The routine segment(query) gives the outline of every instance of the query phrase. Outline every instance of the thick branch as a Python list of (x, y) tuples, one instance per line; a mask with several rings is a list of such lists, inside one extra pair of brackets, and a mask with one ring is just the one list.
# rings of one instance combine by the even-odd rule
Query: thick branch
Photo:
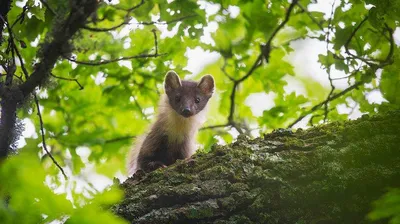
[[(35, 91), (35, 88), (44, 83), (55, 63), (62, 53), (62, 49), (84, 23), (89, 15), (95, 11), (98, 3), (96, 0), (85, 0), (83, 1), (71, 1), (72, 9), (66, 20), (65, 20), (54, 26), (52, 34), (51, 42), (44, 43), (39, 56), (41, 62), (37, 64), (33, 73), (29, 76), (17, 47), (14, 42), (12, 30), (7, 21), (3, 16), (0, 16), (2, 22), (6, 23), (9, 31), (9, 47), (12, 54), (13, 63), (15, 66), (15, 57), (14, 53), (16, 53), (21, 63), (21, 67), (27, 80), (17, 87), (13, 87), (5, 85), (0, 86), (1, 105), (2, 109), (0, 121), (0, 158), (4, 158), (8, 155), (10, 146), (15, 137), (15, 131), (16, 113), (17, 107), (22, 100)], [(17, 21), (22, 20), (27, 9), (24, 7), (23, 11), (18, 18)], [(15, 75), (8, 67), (8, 75)]]
[[(5, 147), (9, 147), (13, 140), (15, 140), (16, 135), (15, 131), (16, 113), (17, 108), (15, 104), (16, 104), (22, 100), (14, 98), (22, 93), (18, 89), (14, 89), (13, 91), (9, 91), (13, 94), (10, 96), (3, 96), (2, 107), (10, 109), (1, 110), (3, 115), (2, 118), (7, 119), (7, 122), (2, 122), (0, 135), (1, 147), (0, 158), (5, 158), (9, 150)], [(39, 106), (39, 102), (35, 93), (34, 97), (38, 112), (38, 116), (40, 121), (40, 128), (42, 137), (42, 141), (43, 147), (47, 154), (52, 160), (55, 165), (59, 168), (63, 175), (66, 180), (67, 178), (65, 172), (52, 155), (48, 150), (45, 140), (44, 126)], [(9, 40), (9, 44), (11, 47), (13, 52), (15, 51), (20, 61), (21, 67), (23, 72), (26, 79), (28, 79), (29, 75), (19, 50), (14, 41), (12, 30), (8, 23), (7, 24), (10, 36)], [(79, 81), (75, 80), (79, 86)], [(23, 12), (21, 13), (25, 13), (25, 6)], [(15, 64), (14, 53), (13, 55), (14, 62)], [(8, 122), (13, 122), (14, 124)]]
[(64, 45), (69, 43), (68, 42), (77, 31), (83, 26), (89, 15), (95, 11), (98, 3), (98, 1), (94, 0), (87, 0), (83, 1), (77, 1), (73, 2), (74, 6), (69, 15), (67, 19), (57, 26), (53, 28), (53, 38), (51, 42), (44, 43), (41, 50), (42, 54), (40, 56), (41, 61), (35, 68), (35, 70), (25, 83), (21, 84), (20, 88), (25, 96), (26, 96), (32, 93), (36, 87), (42, 85), (49, 75), (51, 70), (59, 57), (62, 55), (62, 50)]
[(121, 186), (125, 193), (125, 199), (110, 209), (131, 223), (143, 224), (148, 223), (246, 223), (250, 224), (267, 223), (271, 224), (294, 223), (369, 223), (365, 218), (371, 208), (372, 202), (378, 198), (390, 187), (400, 187), (400, 152), (398, 148), (400, 141), (400, 110), (388, 114), (372, 117), (365, 116), (357, 121), (339, 122), (293, 133), (278, 131), (250, 141), (242, 136), (233, 144), (226, 146), (214, 146), (210, 153), (201, 153), (194, 156), (190, 163), (179, 161), (169, 167), (148, 173), (138, 173), (124, 182)]
[(10, 146), (15, 139), (16, 135), (15, 125), (16, 127), (16, 112), (19, 100), (21, 100), (21, 95), (19, 91), (11, 86), (12, 79), (15, 73), (16, 68), (15, 57), (14, 53), (15, 53), (12, 30), (8, 23), (7, 15), (11, 7), (11, 1), (1, 1), (0, 6), (0, 45), (3, 38), (3, 29), (5, 25), (8, 29), (9, 35), (9, 40), (7, 50), (11, 50), (13, 59), (9, 60), (8, 66), (1, 64), (6, 71), (6, 80), (5, 85), (2, 83), (0, 83), (0, 95), (2, 99), (0, 103), (1, 107), (0, 128), (0, 161), (8, 156), (10, 150)]
[(1, 109), (0, 128), (1, 126), (0, 135), (0, 162), (2, 158), (6, 158), (9, 153), (11, 144), (14, 139), (15, 135), (16, 112), (17, 108), (17, 101), (10, 96), (9, 98), (3, 98), (1, 101)]
[[(2, 0), (0, 3), (0, 15), (1, 17), (6, 19), (7, 17), (7, 15), (11, 7), (11, 0)], [(4, 20), (0, 20), (0, 46), (2, 42), (1, 41), (3, 38), (3, 30), (5, 23), (5, 21)]]

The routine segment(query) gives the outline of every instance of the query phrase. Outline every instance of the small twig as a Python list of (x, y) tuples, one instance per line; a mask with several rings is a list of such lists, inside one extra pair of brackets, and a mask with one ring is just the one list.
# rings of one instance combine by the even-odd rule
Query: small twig
[[(48, 78), (50, 71), (54, 66), (62, 54), (65, 45), (84, 24), (88, 17), (97, 9), (98, 1), (96, 0), (86, 0), (84, 1), (74, 1), (74, 7), (68, 14), (65, 19), (61, 20), (59, 26), (53, 29), (54, 31), (52, 34), (53, 38), (47, 38), (39, 51), (38, 58), (38, 62), (35, 66), (34, 70), (26, 81), (19, 85), (18, 86), (24, 96), (28, 96), (35, 91), (36, 87), (43, 85)], [(78, 10), (74, 8), (79, 8)]]
[(217, 125), (213, 125), (200, 128), (200, 130), (212, 129), (217, 128), (222, 128), (227, 127), (232, 125), (230, 123), (226, 123), (226, 124)]
[(224, 63), (222, 67), (221, 66), (221, 71), (226, 75), (224, 76), (228, 77), (228, 79), (234, 82), (236, 81), (235, 79), (226, 72), (227, 61), (225, 57), (224, 58)]
[(348, 114), (349, 116), (354, 113), (355, 110), (359, 104), (360, 103), (355, 103), (353, 107), (351, 107), (351, 110)]
[[(350, 37), (347, 41), (345, 45), (346, 53), (352, 56), (353, 58), (351, 59), (358, 59), (365, 63), (369, 66), (375, 68), (382, 68), (387, 65), (392, 64), (393, 62), (394, 47), (395, 45), (393, 37), (393, 29), (388, 26), (386, 22), (384, 25), (385, 25), (385, 29), (383, 31), (382, 35), (387, 39), (388, 39), (390, 47), (389, 52), (386, 57), (386, 58), (382, 60), (378, 59), (363, 58), (353, 54), (349, 51), (348, 46), (350, 44), (352, 36), (354, 36), (356, 32), (366, 20), (367, 16), (356, 28), (353, 32)], [(386, 31), (390, 34), (388, 38), (384, 33)]]
[(232, 121), (225, 124), (215, 125), (208, 126), (200, 128), (200, 131), (210, 129), (215, 129), (228, 127), (235, 128), (238, 132), (240, 134), (244, 134), (245, 132), (244, 133), (243, 128), (246, 132), (247, 133), (249, 132), (248, 128), (245, 127), (245, 126)]
[(291, 128), (309, 114), (315, 111), (325, 104), (328, 101), (332, 101), (344, 95), (354, 89), (357, 88), (365, 82), (360, 81), (358, 82), (357, 82), (353, 85), (338, 93), (334, 95), (320, 103), (312, 107), (312, 108), (305, 112), (298, 118), (287, 127), (290, 128)]
[(386, 58), (380, 63), (379, 67), (381, 68), (385, 66), (393, 63), (394, 46), (395, 46), (393, 35), (394, 30), (390, 27), (389, 27), (387, 23), (385, 23), (386, 30), (388, 31), (389, 35), (389, 41), (390, 47), (389, 52)]
[(289, 7), (286, 13), (284, 21), (280, 24), (278, 26), (273, 32), (268, 41), (266, 45), (266, 46), (270, 48), (271, 44), (273, 39), (277, 34), (286, 24), (289, 20), (290, 19), (291, 13), (295, 5), (297, 4), (298, 0), (292, 0), (292, 2)]
[(147, 116), (144, 112), (142, 107), (138, 101), (137, 100), (135, 96), (132, 96), (135, 104), (136, 106), (139, 110), (143, 117), (148, 121), (148, 117)]
[(221, 69), (224, 73), (233, 83), (233, 85), (230, 96), (230, 107), (229, 111), (228, 120), (226, 124), (222, 125), (215, 125), (206, 127), (201, 129), (201, 130), (213, 128), (218, 128), (222, 127), (231, 126), (235, 128), (239, 133), (244, 133), (240, 126), (234, 121), (235, 107), (236, 92), (239, 85), (247, 79), (253, 74), (255, 70), (261, 66), (264, 58), (268, 63), (269, 61), (270, 54), (272, 47), (272, 41), (280, 30), (284, 27), (289, 20), (292, 11), (295, 5), (297, 4), (298, 0), (293, 0), (288, 9), (286, 13), (285, 18), (275, 29), (269, 38), (266, 44), (261, 46), (261, 51), (257, 58), (248, 72), (243, 77), (239, 79), (235, 79), (231, 76), (225, 71), (226, 63), (225, 61)]
[[(0, 16), (4, 17), (5, 19), (7, 16), (7, 15), (11, 9), (12, 5), (12, 0), (1, 0), (0, 3)], [(0, 46), (2, 43), (3, 37), (4, 21), (0, 21)]]
[(351, 41), (357, 32), (368, 19), (368, 16), (365, 16), (365, 17), (356, 27), (352, 32), (346, 42), (344, 46), (345, 48), (345, 52), (349, 55), (356, 59), (358, 59), (364, 62), (368, 65), (370, 66), (374, 66), (376, 64), (372, 63), (374, 60), (366, 58), (361, 57), (354, 54), (350, 52), (349, 47), (349, 43), (350, 45)]
[[(138, 4), (128, 9), (126, 9), (127, 12), (131, 12), (140, 7), (145, 3), (145, 0), (140, 0), (142, 1)], [(116, 6), (113, 7), (121, 9), (123, 9)]]
[(11, 30), (18, 22), (22, 23), (24, 21), (26, 14), (27, 10), (29, 9), (28, 4), (27, 2), (26, 4), (23, 8), (22, 12), (19, 14), (17, 18), (11, 26)]
[(312, 115), (308, 123), (310, 126), (314, 126), (314, 118), (324, 116), (320, 114), (315, 114), (313, 115)]
[(347, 79), (355, 75), (355, 73), (353, 73), (351, 74), (346, 76), (334, 78), (332, 78), (330, 79), (334, 81), (338, 80)]
[(155, 55), (158, 55), (158, 47), (157, 34), (156, 33), (157, 31), (154, 27), (152, 30), (154, 38), (155, 51)]
[(81, 28), (94, 32), (106, 32), (115, 30), (125, 25), (129, 24), (129, 22), (125, 21), (117, 25), (111, 27), (105, 28), (90, 27), (86, 25), (85, 25)]
[(267, 62), (269, 61), (271, 45), (273, 39), (277, 34), (285, 25), (289, 20), (290, 18), (291, 13), (295, 5), (296, 3), (297, 5), (297, 0), (293, 0), (288, 9), (286, 13), (286, 15), (284, 21), (280, 24), (278, 26), (273, 32), (269, 38), (266, 44), (263, 48), (264, 50), (260, 53), (255, 62), (245, 76), (237, 80), (234, 84), (231, 95), (231, 105), (230, 114), (228, 118), (229, 123), (233, 123), (233, 119), (235, 99), (235, 95), (237, 87), (240, 83), (244, 81), (251, 76), (256, 69), (261, 66), (263, 57), (265, 58)]
[(230, 103), (231, 101), (230, 108), (230, 112), (228, 116), (228, 123), (232, 124), (231, 123), (233, 122), (233, 118), (235, 110), (235, 97), (237, 89), (237, 87), (239, 83), (235, 81), (233, 84), (233, 85), (230, 96)]
[[(325, 104), (324, 105), (324, 123), (325, 123), (328, 117), (329, 110), (328, 107), (328, 103), (331, 102), (327, 100)], [(330, 74), (328, 74), (331, 87), (331, 89), (327, 97), (327, 99), (331, 99), (330, 98), (332, 95), (335, 89), (334, 85), (333, 85), (331, 77), (330, 79)]]
[(55, 78), (63, 80), (72, 81), (76, 82), (79, 87), (79, 90), (83, 90), (85, 88), (79, 83), (78, 79), (74, 78), (66, 78), (54, 75), (53, 73), (50, 73), (51, 76)]
[(130, 136), (124, 136), (111, 139), (105, 141), (105, 144), (112, 143), (119, 141), (127, 140), (129, 139), (133, 139), (137, 137), (132, 135)]
[(37, 114), (39, 118), (40, 124), (41, 133), (42, 137), (42, 144), (43, 148), (46, 152), (46, 154), (50, 157), (53, 162), (59, 169), (62, 173), (66, 181), (68, 179), (66, 174), (65, 173), (63, 169), (58, 163), (51, 153), (48, 151), (45, 139), (45, 137), (43, 121), (40, 110), (39, 102), (36, 94), (34, 93), (33, 92), (35, 102), (37, 107)]
[(280, 30), (284, 27), (289, 20), (290, 18), (291, 13), (295, 5), (297, 4), (298, 0), (293, 0), (288, 9), (286, 13), (284, 21), (280, 24), (275, 29), (269, 38), (267, 42), (263, 47), (263, 49), (261, 53), (257, 58), (255, 62), (245, 76), (237, 80), (237, 82), (242, 82), (252, 75), (255, 70), (260, 66), (261, 66), (263, 56), (265, 58), (267, 62), (269, 61), (270, 53), (272, 42), (272, 41)]
[(6, 17), (5, 19), (1, 14), (0, 17), (0, 18), (4, 24), (5, 24), (9, 33), (8, 44), (6, 51), (7, 55), (11, 50), (12, 58), (11, 56), (11, 61), (9, 60), (7, 60), (6, 72), (6, 76), (5, 85), (7, 86), (11, 86), (16, 69), (15, 53), (14, 40), (13, 33), (8, 21)]
[(361, 62), (357, 69), (356, 69), (349, 75), (341, 77), (333, 78), (330, 79), (335, 80), (349, 79), (349, 78), (354, 76), (359, 72), (360, 72), (361, 69), (363, 65), (363, 62)]
[(317, 21), (307, 9), (302, 5), (298, 2), (297, 3), (297, 4), (309, 17), (323, 32), (324, 30), (324, 29), (321, 24), (321, 22)]
[[(47, 146), (45, 141), (45, 137), (43, 125), (43, 121), (40, 110), (39, 103), (38, 99), (36, 94), (34, 92), (34, 99), (37, 107), (39, 119), (40, 121), (40, 126), (42, 138), (42, 144), (44, 149), (49, 156), (52, 160), (55, 165), (59, 168), (63, 175), (65, 179), (68, 179), (63, 169), (58, 163), (49, 151), (48, 152)], [(11, 29), (12, 28), (8, 26), (8, 22), (7, 24), (10, 34), (10, 40), (12, 47), (12, 52), (16, 51), (17, 56), (20, 61), (21, 67), (26, 79), (30, 76), (24, 64), (24, 62), (22, 56), (19, 51), (13, 39), (13, 34)], [(14, 54), (13, 57), (14, 59)]]
[(156, 25), (154, 24), (161, 25), (167, 25), (176, 23), (184, 20), (190, 18), (196, 17), (198, 15), (185, 15), (187, 16), (183, 16), (169, 21), (159, 21), (143, 22), (133, 23), (131, 24), (144, 25)]
[[(331, 88), (331, 89), (327, 97), (327, 99), (329, 99), (333, 93), (335, 89), (335, 86), (333, 85), (333, 81), (331, 77), (331, 65), (329, 59), (329, 53), (330, 53), (329, 49), (330, 39), (329, 40), (330, 34), (331, 26), (334, 14), (334, 7), (336, 0), (334, 0), (331, 6), (331, 12), (328, 24), (327, 31), (326, 44), (327, 62), (326, 68), (327, 70), (328, 78)], [(326, 122), (328, 115), (329, 111), (328, 106), (328, 102), (330, 101), (326, 101), (326, 102), (324, 105), (324, 122)]]
[[(29, 77), (29, 74), (24, 64), (24, 62), (22, 56), (19, 51), (18, 48), (15, 43), (13, 38), (14, 36), (12, 32), (12, 28), (7, 26), (9, 30), (10, 34), (10, 40), (12, 47), (15, 51), (20, 62), (23, 73), (26, 79)], [(14, 54), (13, 57), (14, 59)], [(15, 62), (15, 59), (14, 60)]]
[(232, 124), (232, 128), (233, 126), (239, 133), (240, 134), (244, 134), (244, 130), (243, 132), (242, 127), (240, 127), (237, 123), (233, 122)]
[[(384, 60), (376, 60), (363, 58), (353, 54), (350, 52), (348, 46), (356, 33), (367, 20), (368, 17), (365, 17), (357, 26), (352, 32), (350, 36), (347, 40), (345, 44), (345, 49), (346, 53), (353, 57), (351, 58), (343, 58), (334, 54), (334, 58), (335, 57), (342, 60), (354, 59), (358, 59), (365, 63), (370, 67), (371, 67), (374, 72), (377, 68), (381, 68), (392, 63), (393, 63), (394, 46), (393, 31), (385, 22), (385, 26), (386, 30), (389, 34), (389, 40), (390, 48), (388, 54)], [(300, 121), (306, 116), (314, 112), (322, 106), (340, 97), (356, 88), (364, 83), (364, 81), (358, 81), (353, 85), (347, 88), (341, 92), (333, 95), (332, 89), (326, 100), (312, 107), (312, 108), (305, 112), (297, 119), (288, 126), (290, 128), (292, 127)], [(355, 75), (356, 73), (360, 71), (362, 64), (360, 64), (359, 68), (352, 73), (351, 75), (334, 79), (330, 79), (333, 80), (342, 79), (351, 77)], [(370, 63), (374, 61), (376, 63)], [(326, 113), (326, 108), (325, 109), (325, 115)]]
[(167, 25), (176, 23), (184, 20), (190, 18), (197, 16), (195, 15), (189, 15), (187, 16), (179, 17), (179, 18), (168, 21), (157, 21), (145, 22), (141, 22), (133, 23), (132, 21), (131, 23), (129, 18), (125, 18), (123, 22), (114, 26), (106, 28), (102, 28), (92, 27), (86, 26), (88, 25), (83, 26), (84, 29), (94, 32), (105, 32), (112, 31), (121, 27), (125, 25), (131, 24), (134, 25)]
[[(117, 25), (107, 28), (102, 28), (90, 27), (86, 25), (85, 25), (81, 28), (92, 31), (93, 32), (106, 32), (114, 30), (125, 25), (129, 24), (130, 17), (130, 13), (144, 4), (146, 2), (143, 0), (140, 3), (130, 8), (125, 10), (127, 12), (124, 17), (124, 21)], [(118, 8), (114, 6), (114, 8)], [(120, 8), (119, 8), (120, 10), (122, 9)]]
[(74, 59), (66, 57), (63, 57), (66, 59), (72, 62), (79, 64), (91, 66), (95, 66), (113, 63), (120, 61), (127, 60), (142, 58), (146, 58), (157, 57), (166, 55), (166, 53), (162, 53), (164, 54), (143, 54), (134, 56), (122, 57), (117, 59), (113, 59), (100, 61), (81, 61)]
[(158, 51), (158, 47), (157, 36), (155, 31), (153, 31), (154, 36), (155, 52), (154, 54), (139, 54), (141, 55), (123, 57), (116, 59), (105, 60), (97, 62), (89, 61), (80, 61), (72, 58), (66, 57), (64, 55), (64, 58), (68, 60), (76, 63), (79, 64), (91, 66), (95, 66), (107, 64), (125, 60), (128, 60), (140, 58), (146, 58), (157, 57), (166, 55), (166, 53), (159, 54)]
[[(260, 53), (255, 62), (252, 66), (250, 70), (248, 71), (246, 75), (236, 81), (239, 82), (239, 83), (244, 81), (251, 76), (256, 69), (262, 65), (262, 60), (264, 55), (264, 57), (266, 56), (262, 53)], [(268, 56), (269, 58), (269, 55)]]

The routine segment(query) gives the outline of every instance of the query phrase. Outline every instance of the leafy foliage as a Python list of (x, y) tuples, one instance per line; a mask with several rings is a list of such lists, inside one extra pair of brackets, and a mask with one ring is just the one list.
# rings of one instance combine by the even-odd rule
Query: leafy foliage
[[(18, 112), (18, 118), (33, 126), (31, 135), (25, 137), (26, 144), (19, 150), (20, 154), (1, 164), (1, 178), (0, 193), (0, 219), (10, 222), (34, 223), (65, 219), (72, 223), (94, 223), (105, 220), (109, 223), (121, 222), (107, 213), (99, 212), (97, 205), (116, 200), (115, 193), (89, 201), (76, 189), (83, 188), (93, 197), (95, 193), (88, 178), (93, 171), (112, 179), (117, 173), (124, 173), (125, 159), (134, 137), (143, 133), (154, 118), (165, 72), (172, 69), (182, 76), (189, 73), (188, 60), (201, 60), (200, 56), (195, 59), (187, 57), (188, 50), (201, 50), (218, 55), (218, 59), (208, 64), (198, 73), (189, 76), (196, 79), (205, 74), (213, 74), (218, 89), (211, 104), (207, 126), (200, 132), (198, 140), (206, 152), (216, 141), (230, 143), (238, 133), (257, 135), (278, 128), (291, 127), (301, 122), (311, 125), (349, 118), (354, 110), (372, 114), (400, 108), (399, 48), (394, 39), (394, 30), (398, 31), (400, 4), (396, 1), (355, 0), (345, 1), (333, 1), (328, 14), (315, 10), (319, 4), (309, 0), (291, 1), (229, 1), (213, 0), (207, 1), (177, 0), (173, 1), (122, 0), (101, 2), (95, 13), (66, 46), (43, 87), (37, 90), (47, 146), (56, 160), (67, 172), (68, 180), (64, 181), (53, 161), (42, 149), (41, 126), (35, 101), (28, 101)], [(44, 42), (53, 40), (52, 30), (57, 28), (73, 8), (69, 1), (28, 1), (24, 2), (14, 1), (5, 21), (9, 28), (3, 31), (0, 48), (0, 63), (4, 66), (17, 57), (13, 84), (25, 83), (24, 67), (31, 75), (40, 57)], [(303, 72), (291, 57), (296, 51), (297, 43), (317, 43), (325, 45), (324, 53), (318, 55), (318, 62), (327, 74), (318, 74), (314, 71)], [(253, 109), (264, 102), (246, 103), (256, 93), (274, 94), (273, 106), (262, 111), (261, 115), (255, 115)], [(379, 91), (385, 99), (381, 104), (369, 103), (367, 95)], [(306, 91), (300, 92), (288, 90), (290, 79)], [(61, 194), (55, 194), (57, 186), (70, 186)], [(3, 68), (1, 79), (4, 84), (7, 77)], [(333, 76), (338, 71), (342, 77)], [(16, 50), (11, 50), (14, 42)], [(383, 216), (373, 215), (374, 219)]]
[(391, 190), (374, 203), (375, 207), (375, 210), (371, 212), (368, 216), (369, 219), (375, 221), (381, 219), (391, 219), (389, 223), (391, 224), (395, 224), (400, 223), (400, 189), (391, 189)]

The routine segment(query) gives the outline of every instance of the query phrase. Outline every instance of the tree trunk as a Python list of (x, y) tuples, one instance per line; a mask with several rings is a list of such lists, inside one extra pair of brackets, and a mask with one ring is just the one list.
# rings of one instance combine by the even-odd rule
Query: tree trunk
[(209, 154), (198, 154), (193, 157), (195, 163), (180, 161), (165, 169), (160, 169), (148, 174), (137, 174), (121, 185), (126, 194), (125, 199), (119, 204), (111, 207), (115, 213), (134, 223), (308, 223), (369, 223), (365, 216), (371, 209), (371, 203), (377, 199), (391, 187), (400, 187), (400, 111), (372, 117), (364, 116), (360, 120), (325, 125), (306, 130), (299, 130), (294, 133), (287, 130), (279, 130), (251, 141), (242, 136), (233, 144), (226, 146), (215, 146)]

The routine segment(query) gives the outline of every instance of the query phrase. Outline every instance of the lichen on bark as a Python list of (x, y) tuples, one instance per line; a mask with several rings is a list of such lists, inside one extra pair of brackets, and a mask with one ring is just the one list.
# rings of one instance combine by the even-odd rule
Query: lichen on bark
[(126, 195), (124, 201), (110, 208), (117, 214), (134, 223), (368, 223), (366, 216), (371, 208), (371, 203), (382, 195), (390, 187), (400, 187), (400, 110), (386, 114), (372, 117), (364, 116), (356, 121), (338, 122), (312, 128), (308, 130), (298, 130), (293, 133), (289, 130), (278, 130), (261, 138), (250, 140), (241, 135), (234, 144), (223, 146), (215, 145), (210, 153), (198, 154), (193, 157), (195, 164), (180, 161), (165, 169), (160, 169), (148, 174), (136, 175), (121, 185)]

